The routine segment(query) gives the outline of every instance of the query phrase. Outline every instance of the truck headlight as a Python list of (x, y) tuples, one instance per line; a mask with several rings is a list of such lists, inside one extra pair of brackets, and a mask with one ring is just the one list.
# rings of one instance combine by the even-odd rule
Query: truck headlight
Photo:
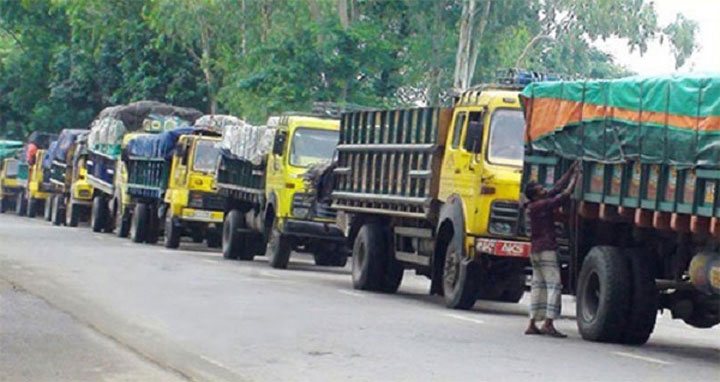
[(305, 207), (295, 206), (293, 208), (293, 215), (296, 217), (304, 218), (308, 216), (309, 212), (309, 208)]
[(199, 193), (195, 193), (191, 192), (189, 195), (188, 202), (188, 207), (195, 208), (202, 208), (203, 206), (203, 195)]
[(512, 234), (513, 229), (511, 224), (502, 222), (495, 222), (493, 223), (492, 223), (490, 229), (491, 233), (497, 234), (506, 235)]

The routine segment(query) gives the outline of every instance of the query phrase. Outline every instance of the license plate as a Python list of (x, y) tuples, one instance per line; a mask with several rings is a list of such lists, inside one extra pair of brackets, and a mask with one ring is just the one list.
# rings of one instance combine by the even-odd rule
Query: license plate
[(499, 256), (518, 257), (528, 258), (529, 256), (531, 246), (530, 243), (525, 242), (511, 241), (485, 238), (481, 238), (476, 240), (476, 251)]

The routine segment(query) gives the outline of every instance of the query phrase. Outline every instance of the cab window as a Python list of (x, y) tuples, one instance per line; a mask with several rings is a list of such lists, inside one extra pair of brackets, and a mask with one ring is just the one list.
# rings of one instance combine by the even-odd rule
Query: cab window
[(461, 113), (458, 113), (456, 117), (455, 124), (453, 128), (453, 133), (452, 148), (457, 149), (459, 146), (463, 127), (466, 116), (465, 112)]
[(483, 125), (483, 112), (472, 112), (469, 116), (468, 126), (463, 145), (464, 150), (473, 153), (480, 153), (482, 150), (482, 142), (484, 126)]

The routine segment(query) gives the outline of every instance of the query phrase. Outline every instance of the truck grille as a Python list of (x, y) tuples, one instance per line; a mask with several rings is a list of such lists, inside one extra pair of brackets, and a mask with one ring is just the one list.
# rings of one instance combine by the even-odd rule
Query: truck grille
[(517, 236), (521, 231), (525, 231), (519, 229), (520, 206), (518, 202), (508, 201), (496, 201), (492, 203), (491, 208), (488, 230), (491, 234), (506, 236)]
[(211, 210), (224, 211), (226, 204), (226, 200), (224, 196), (218, 194), (205, 192), (197, 192), (191, 191), (189, 197), (189, 207), (205, 209), (206, 210)]

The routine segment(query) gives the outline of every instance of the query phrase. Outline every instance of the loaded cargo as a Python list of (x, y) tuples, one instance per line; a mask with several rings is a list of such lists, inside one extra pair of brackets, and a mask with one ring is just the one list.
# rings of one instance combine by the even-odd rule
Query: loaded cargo
[(720, 233), (718, 190), (720, 179), (720, 77), (699, 74), (681, 76), (637, 77), (608, 81), (580, 81), (530, 84), (522, 93), (527, 124), (524, 182), (535, 181), (550, 187), (573, 161), (581, 161), (584, 178), (561, 222), (571, 259), (568, 286), (577, 296), (577, 323), (583, 338), (590, 340), (642, 344), (650, 337), (658, 309), (668, 309), (672, 315), (695, 327), (711, 327), (720, 322), (720, 256), (718, 252)]
[(85, 164), (87, 153), (87, 140), (88, 130), (78, 129), (63, 129), (59, 135), (55, 149), (50, 150), (45, 162), (49, 162), (50, 172), (50, 182), (54, 185), (53, 194), (46, 205), (45, 217), (55, 225), (65, 224), (72, 227), (77, 226), (81, 220), (89, 220), (93, 190), (86, 180), (86, 169)]

